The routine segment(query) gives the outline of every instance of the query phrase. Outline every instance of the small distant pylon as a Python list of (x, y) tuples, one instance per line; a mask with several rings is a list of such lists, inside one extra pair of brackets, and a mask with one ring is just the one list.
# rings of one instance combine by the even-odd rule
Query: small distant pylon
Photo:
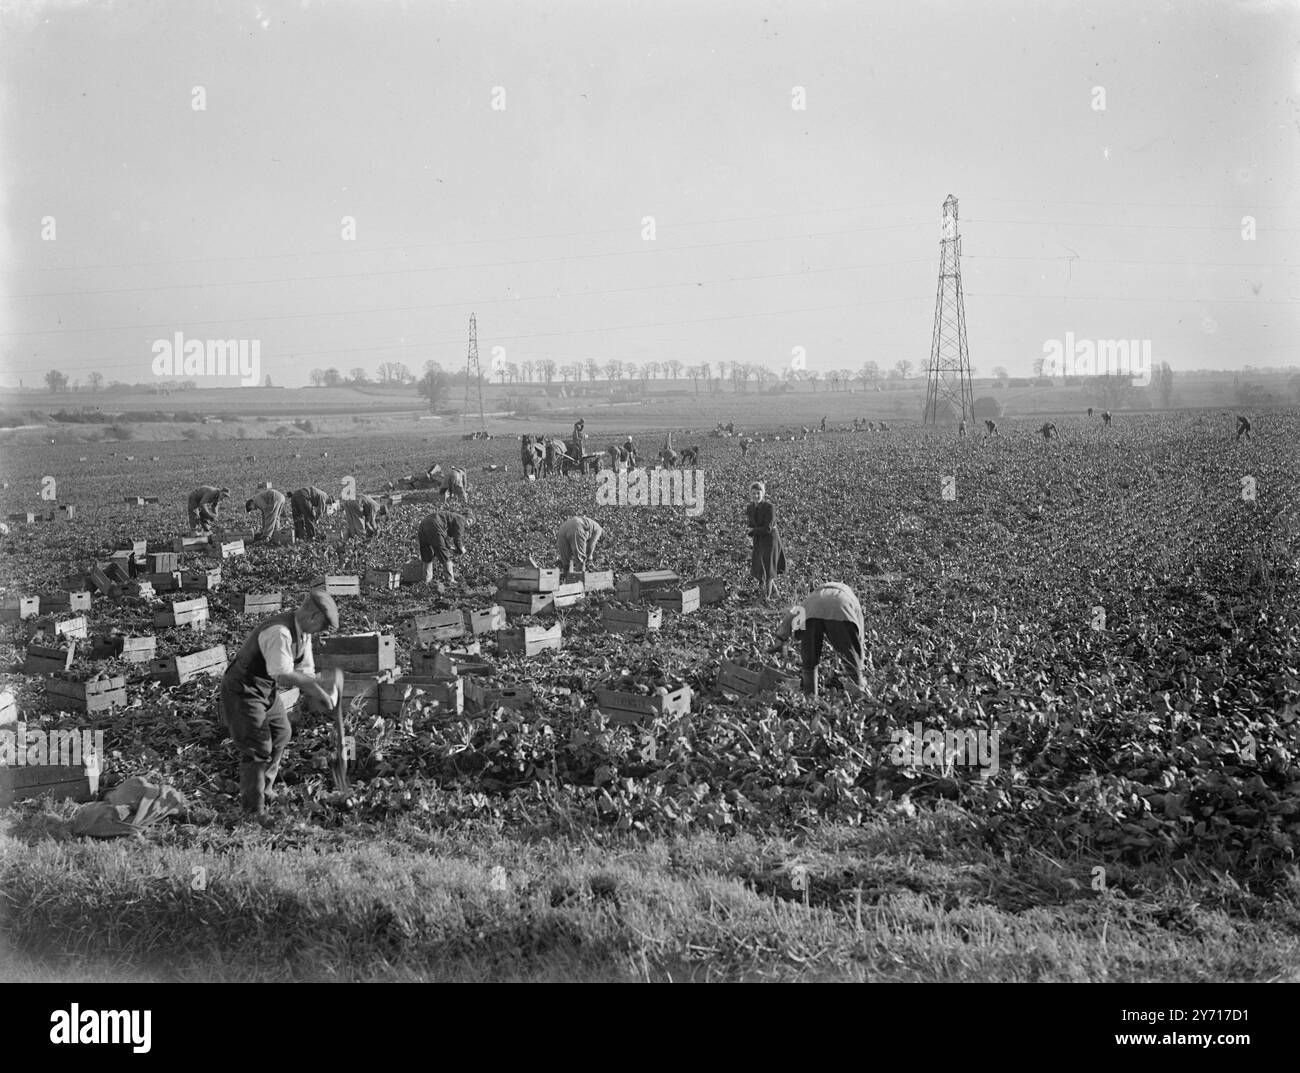
[(471, 385), (477, 385), (478, 406), (481, 430), (485, 430), (485, 420), (481, 372), (478, 352), (476, 318), (475, 314), (471, 314), (469, 324), (469, 335), (464, 412), (467, 416), (470, 411)]
[(927, 391), (923, 424), (937, 424), (948, 403), (961, 420), (973, 419), (973, 398), (960, 267), (960, 237), (958, 225), (958, 201), (951, 193), (942, 204), (941, 256), (931, 350), (927, 376)]

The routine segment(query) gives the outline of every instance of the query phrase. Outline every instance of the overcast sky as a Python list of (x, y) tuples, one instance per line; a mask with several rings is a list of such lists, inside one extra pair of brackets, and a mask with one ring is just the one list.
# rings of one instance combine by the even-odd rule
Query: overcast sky
[[(1026, 374), (1050, 338), (1151, 339), (1153, 359), (1180, 369), (1300, 364), (1300, 11), (1294, 3), (1005, 2), (680, 0), (213, 2), (0, 3), (0, 293), (0, 358), (4, 383), (38, 383), (49, 368), (131, 382), (150, 381), (153, 341), (172, 337), (261, 339), (263, 369), (277, 384), (302, 385), (311, 367), (374, 368), (384, 361), (464, 367), (468, 315), (476, 312), (483, 363), (502, 345), (509, 360), (748, 361), (784, 368), (798, 345), (814, 371), (927, 360), (934, 314), (940, 206), (950, 192), (960, 199), (969, 352), (976, 372)], [(1243, 216), (1257, 220), (1257, 239), (1243, 240)], [(343, 217), (356, 219), (356, 240), (343, 238)], [(56, 239), (42, 240), (44, 217), (54, 217)], [(654, 217), (655, 240), (642, 238), (643, 217)]]

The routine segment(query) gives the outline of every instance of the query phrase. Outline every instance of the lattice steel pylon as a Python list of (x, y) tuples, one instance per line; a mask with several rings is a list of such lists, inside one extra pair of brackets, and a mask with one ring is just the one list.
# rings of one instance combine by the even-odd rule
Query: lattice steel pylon
[(928, 365), (926, 401), (923, 424), (939, 424), (948, 408), (962, 420), (973, 419), (973, 398), (960, 267), (960, 237), (958, 225), (958, 201), (951, 193), (942, 205), (941, 254), (930, 360)]
[(482, 378), (479, 360), (477, 341), (476, 316), (471, 314), (469, 324), (469, 338), (467, 359), (464, 413), (467, 417), (470, 411), (471, 385), (477, 385), (478, 405), (481, 429), (485, 431), (485, 421), (482, 386)]

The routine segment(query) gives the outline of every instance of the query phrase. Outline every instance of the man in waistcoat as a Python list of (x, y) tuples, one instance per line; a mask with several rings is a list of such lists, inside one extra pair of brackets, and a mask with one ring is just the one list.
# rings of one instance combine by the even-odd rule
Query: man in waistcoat
[(338, 610), (333, 598), (322, 590), (311, 590), (297, 608), (265, 618), (249, 633), (221, 681), (221, 710), (232, 739), (240, 753), (241, 804), (246, 815), (265, 826), (269, 823), (266, 812), (266, 796), (274, 796), (273, 787), (291, 731), (288, 712), (302, 693), (316, 708), (332, 710), (342, 684), (341, 670), (316, 675), (310, 636), (338, 626)]

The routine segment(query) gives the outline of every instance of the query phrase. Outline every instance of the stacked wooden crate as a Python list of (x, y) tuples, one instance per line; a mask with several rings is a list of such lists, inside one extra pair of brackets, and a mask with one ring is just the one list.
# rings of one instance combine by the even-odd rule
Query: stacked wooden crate
[(318, 670), (340, 669), (346, 672), (368, 674), (396, 669), (396, 638), (392, 635), (368, 634), (322, 637), (316, 639), (314, 650), (315, 662)]
[(527, 616), (555, 609), (554, 593), (560, 586), (560, 570), (530, 566), (518, 566), (511, 568), (496, 595), (496, 601), (505, 611), (508, 616)]
[(499, 652), (521, 656), (531, 656), (547, 649), (559, 649), (562, 645), (562, 625), (558, 622), (548, 627), (537, 625), (514, 627), (496, 632), (496, 636)]

